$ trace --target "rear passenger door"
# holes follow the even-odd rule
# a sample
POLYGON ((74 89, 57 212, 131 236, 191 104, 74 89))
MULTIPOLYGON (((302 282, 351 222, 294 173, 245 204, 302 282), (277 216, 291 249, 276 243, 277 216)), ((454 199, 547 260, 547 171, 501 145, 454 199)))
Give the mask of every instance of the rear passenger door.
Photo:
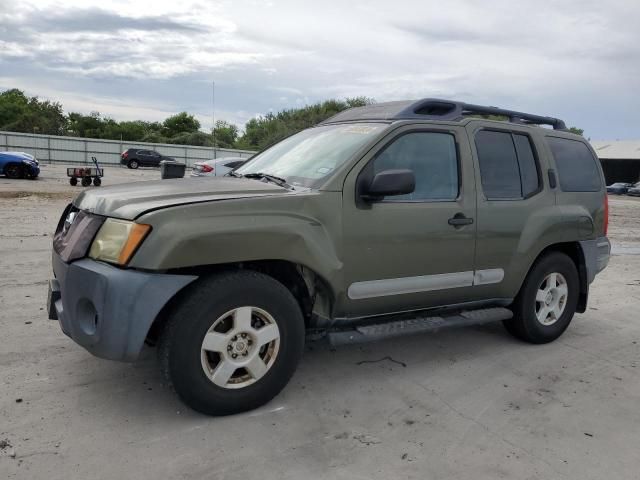
POLYGON ((492 272, 484 278, 476 278, 474 296, 478 299, 512 299, 517 293, 530 265, 532 251, 536 249, 542 233, 553 223, 549 221, 557 212, 555 208, 555 195, 549 188, 546 172, 548 168, 541 133, 534 128, 511 125, 504 129, 487 126, 479 122, 470 122, 467 126, 476 169, 477 207, 477 232, 475 266, 477 271, 492 272))

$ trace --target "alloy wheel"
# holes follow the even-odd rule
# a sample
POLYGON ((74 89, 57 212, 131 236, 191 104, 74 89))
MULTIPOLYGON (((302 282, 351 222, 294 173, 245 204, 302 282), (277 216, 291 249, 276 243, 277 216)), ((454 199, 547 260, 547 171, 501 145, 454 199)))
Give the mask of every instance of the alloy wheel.
POLYGON ((547 275, 543 280, 536 293, 535 310, 536 318, 542 325, 547 326, 554 324, 562 315, 565 309, 567 303, 568 293, 567 281, 562 274, 553 272, 547 275))
POLYGON ((256 307, 243 306, 225 313, 215 321, 205 335, 201 348, 201 362, 204 373, 216 386, 228 389, 238 389, 250 385, 263 377, 273 365, 278 354, 280 343, 280 331, 275 319, 266 311, 256 307))

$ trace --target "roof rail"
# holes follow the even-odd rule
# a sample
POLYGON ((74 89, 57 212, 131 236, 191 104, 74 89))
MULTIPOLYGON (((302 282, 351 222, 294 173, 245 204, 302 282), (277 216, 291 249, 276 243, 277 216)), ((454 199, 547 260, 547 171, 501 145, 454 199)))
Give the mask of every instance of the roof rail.
POLYGON ((490 115, 505 116, 513 123, 529 125, 550 125, 556 130, 567 130, 564 121, 556 118, 536 115, 490 106, 477 105, 454 101, 429 98, 415 101, 402 101, 388 102, 353 108, 339 113, 322 123, 332 123, 357 120, 390 120, 413 119, 423 119, 447 121, 461 121, 465 116, 474 115, 490 115))

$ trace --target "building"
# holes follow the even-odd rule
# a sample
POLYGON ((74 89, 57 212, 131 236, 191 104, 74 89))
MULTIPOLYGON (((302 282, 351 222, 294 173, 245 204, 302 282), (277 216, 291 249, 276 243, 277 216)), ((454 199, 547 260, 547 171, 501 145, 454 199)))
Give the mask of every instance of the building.
POLYGON ((607 183, 609 185, 615 182, 625 182, 634 183, 640 181, 640 140, 615 140, 611 141, 591 141, 591 144, 596 152, 601 162, 607 183))

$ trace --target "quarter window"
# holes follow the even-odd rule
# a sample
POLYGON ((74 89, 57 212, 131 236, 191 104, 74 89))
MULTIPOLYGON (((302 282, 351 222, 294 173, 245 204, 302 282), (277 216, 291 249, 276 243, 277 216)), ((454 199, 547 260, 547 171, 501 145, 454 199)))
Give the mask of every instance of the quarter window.
POLYGON ((514 133, 488 130, 482 130, 476 134, 475 139, 483 191, 487 199, 520 199, 528 197, 537 191, 540 185, 539 171, 529 137, 526 135, 514 133))
POLYGON ((415 190, 410 194, 389 197, 388 201, 415 201, 456 200, 459 189, 457 152, 454 135, 448 133, 428 132, 413 132, 400 136, 375 157, 373 164, 374 174, 390 169, 408 169, 414 172, 416 184, 415 190))
POLYGON ((552 152, 558 171, 560 186, 563 191, 578 192, 598 192, 602 187, 602 182, 600 173, 597 167, 596 160, 587 146, 582 142, 574 140, 557 137, 546 137, 552 152))

